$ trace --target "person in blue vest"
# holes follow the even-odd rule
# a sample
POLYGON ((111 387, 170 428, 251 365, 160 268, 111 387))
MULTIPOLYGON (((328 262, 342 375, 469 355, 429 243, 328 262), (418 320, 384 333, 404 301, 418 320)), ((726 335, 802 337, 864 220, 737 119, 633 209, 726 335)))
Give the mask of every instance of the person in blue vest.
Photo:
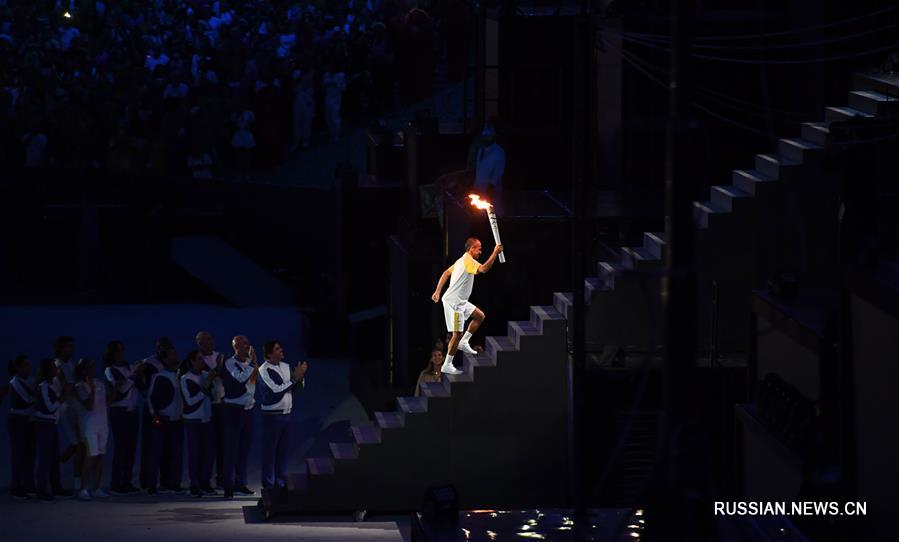
POLYGON ((259 367, 261 408, 263 416, 263 444, 261 477, 263 488, 286 488, 286 467, 289 444, 289 427, 292 408, 293 392, 304 388, 308 365, 305 361, 297 364, 292 371, 288 363, 284 362, 284 351, 277 341, 270 340, 264 343, 263 348, 265 362, 259 367))
POLYGON ((70 498, 73 494, 63 489, 60 480, 60 461, 59 436, 57 427, 61 408, 65 401, 67 392, 57 378, 60 370, 53 359, 43 359, 37 374, 37 387, 35 395, 35 406, 33 414, 37 453, 37 461, 36 478, 38 495, 42 502, 52 503, 56 501, 55 497, 70 498))
POLYGON ((225 392, 224 403, 225 440, 224 457, 224 499, 233 499, 235 493, 246 496, 250 496, 256 493, 247 487, 247 465, 253 430, 253 409, 255 405, 255 387, 259 369, 254 350, 245 336, 235 336, 232 341, 234 355, 225 361, 222 373, 222 378, 225 392))
POLYGON ((223 409, 224 385, 220 375, 224 364, 224 355, 215 350, 214 336, 209 331, 201 331, 196 334, 195 340, 198 347, 209 371, 214 373, 213 385, 211 389, 212 419, 214 434, 214 447, 216 482, 214 488, 223 489, 224 416, 223 409))
POLYGON ((26 500, 29 494, 34 492, 35 438, 32 417, 34 405, 34 379, 30 376, 31 364, 27 356, 21 355, 9 362, 8 369, 11 378, 8 389, 10 400, 8 419, 11 466, 10 488, 11 494, 16 500, 26 500))
POLYGON ((111 389, 109 415, 110 427, 114 443, 111 475, 110 492, 116 495, 128 495, 139 491, 132 483, 138 435, 139 419, 138 405, 139 397, 136 381, 141 377, 142 364, 138 363, 132 367, 125 359, 125 347, 120 340, 109 341, 102 357, 105 366, 104 375, 111 389))
POLYGON ((176 350, 172 347, 167 350, 163 359, 163 369, 152 376, 148 393, 149 412, 152 417, 150 475, 148 493, 155 496, 156 492, 183 494, 180 484, 182 472, 184 430, 182 421, 183 403, 177 371, 179 362, 176 350))
POLYGON ((212 474, 212 461, 214 457, 214 433, 212 421, 212 406, 211 399, 213 384, 216 374, 208 369, 202 351, 194 350, 189 353, 185 361, 189 369, 180 379, 180 387, 184 402, 183 416, 188 452, 188 469, 190 481, 190 494, 195 497, 201 497, 205 494, 214 496, 215 490, 209 485, 212 474))
POLYGON ((155 354, 143 360, 140 364, 142 368, 135 382, 139 390, 144 396, 144 406, 141 414, 140 437, 141 441, 140 448, 140 482, 141 488, 150 492, 151 482, 156 476, 152 471, 152 440, 153 418, 149 406, 149 388, 154 375, 163 369, 163 360, 174 347, 169 337, 160 337, 155 344, 155 354))

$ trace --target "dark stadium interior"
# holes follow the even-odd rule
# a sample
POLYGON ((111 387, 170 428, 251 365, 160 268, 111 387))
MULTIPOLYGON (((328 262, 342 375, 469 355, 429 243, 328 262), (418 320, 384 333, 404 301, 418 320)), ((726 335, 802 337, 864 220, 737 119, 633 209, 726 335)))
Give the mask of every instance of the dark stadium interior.
POLYGON ((0 386, 5 443, 0 449, 0 518, 15 540, 187 537, 323 540, 808 541, 893 540, 899 446, 899 196, 899 5, 873 0, 599 0, 595 1, 395 0, 0 0, 0 248, 0 324, 11 381, 0 386), (151 396, 170 356, 180 364, 172 379, 190 375, 192 355, 206 356, 209 428, 236 404, 251 428, 246 446, 242 426, 216 425, 215 443, 201 464, 238 462, 236 478, 205 494, 197 484, 187 383, 174 379, 177 415, 159 414, 151 396), (100 415, 75 384, 61 398, 45 394, 67 390, 69 361, 88 391, 95 381, 109 393, 100 415), (269 379, 275 343, 284 350, 291 386, 284 401, 269 379), (98 457, 88 435, 107 422, 100 454, 100 483, 92 490, 80 463, 98 457), (126 409, 140 427, 136 453, 123 460, 126 424, 115 409, 126 409), (470 304, 487 315, 479 329, 451 341, 454 314, 479 322, 470 304), (120 363, 134 380, 133 405, 106 369, 120 363), (63 453, 60 483, 46 483, 48 450, 63 453), (272 410, 283 422, 286 456, 274 457, 272 410), (472 236, 482 243, 481 272, 467 268, 472 236), (114 460, 134 477, 134 495, 119 481, 114 460), (237 336, 247 336, 257 360, 243 355, 237 336), (473 192, 493 204, 486 212, 469 201, 473 192), (431 298, 443 272, 451 290, 431 298), (470 278, 471 296, 448 292, 470 278), (114 339, 124 344, 124 358, 109 354, 114 339), (148 467, 164 477, 144 487, 148 467), (200 331, 208 331, 215 348, 201 346, 200 331), (503 259, 492 253, 501 233, 503 259))

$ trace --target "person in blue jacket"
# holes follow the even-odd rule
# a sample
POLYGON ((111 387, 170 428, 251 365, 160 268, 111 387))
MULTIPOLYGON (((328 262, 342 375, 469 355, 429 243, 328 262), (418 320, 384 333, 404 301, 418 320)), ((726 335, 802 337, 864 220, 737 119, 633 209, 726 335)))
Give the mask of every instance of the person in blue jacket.
POLYGON ((213 382, 216 376, 214 372, 207 370, 207 365, 202 354, 198 349, 189 353, 185 361, 188 370, 180 378, 180 389, 184 400, 183 417, 188 449, 188 467, 191 496, 201 497, 205 494, 214 495, 215 491, 210 484, 213 461, 215 457, 214 446, 214 434, 212 420, 212 394, 213 382))
POLYGON ((255 391, 258 368, 255 351, 246 337, 238 335, 232 339, 233 356, 225 361, 221 375, 224 387, 224 420, 225 438, 223 459, 224 499, 232 499, 235 493, 246 496, 250 496, 256 493, 247 486, 247 464, 252 441, 253 425, 253 410, 255 406, 255 391))
POLYGON ((261 411, 263 415, 263 444, 261 477, 263 488, 286 487, 286 465, 289 446, 289 428, 293 402, 292 392, 303 389, 308 366, 307 362, 298 363, 292 371, 288 363, 284 361, 284 351, 277 341, 270 340, 264 343, 263 348, 265 360, 259 369, 261 411))

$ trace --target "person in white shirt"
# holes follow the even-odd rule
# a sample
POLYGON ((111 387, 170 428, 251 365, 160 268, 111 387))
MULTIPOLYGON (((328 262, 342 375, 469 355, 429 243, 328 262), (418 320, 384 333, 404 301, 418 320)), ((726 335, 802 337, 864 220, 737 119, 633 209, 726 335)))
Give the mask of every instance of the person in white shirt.
POLYGON ((55 364, 59 370, 55 378, 56 382, 66 397, 58 413, 59 424, 69 443, 61 455, 62 463, 74 458, 74 475, 76 486, 80 484, 80 478, 83 468, 85 453, 85 449, 80 421, 80 415, 81 405, 74 392, 75 380, 74 340, 66 335, 55 338, 54 344, 55 364))
POLYGON ((488 272, 492 267, 498 255, 502 250, 502 245, 496 245, 491 255, 483 265, 476 260, 482 253, 481 242, 475 238, 467 238, 465 245, 465 253, 453 265, 446 269, 440 277, 435 291, 431 297, 434 303, 441 301, 441 293, 448 279, 450 284, 442 298, 447 330, 453 334, 448 347, 448 352, 440 372, 456 375, 463 373, 454 367, 453 360, 457 350, 474 355, 478 353, 469 345, 470 338, 485 319, 485 314, 469 301, 476 274, 488 272), (471 319, 468 329, 463 336, 464 322, 471 319))
POLYGON ((82 357, 78 362, 76 369, 76 395, 82 406, 81 415, 81 422, 87 454, 84 464, 81 479, 81 489, 78 495, 79 500, 89 501, 93 498, 105 498, 110 496, 100 488, 100 480, 102 472, 102 461, 108 439, 109 430, 106 395, 106 389, 104 381, 95 379, 94 374, 96 366, 92 360, 82 357))
POLYGON ((277 341, 270 340, 263 344, 263 350, 266 361, 259 367, 261 408, 263 415, 263 444, 261 478, 263 488, 286 488, 286 472, 289 447, 289 428, 293 402, 293 392, 304 388, 308 364, 301 361, 292 371, 288 363, 284 362, 284 351, 277 341))
POLYGON ((137 363, 132 367, 125 359, 125 347, 121 341, 114 340, 109 342, 103 355, 103 361, 106 367, 103 373, 110 388, 109 406, 109 419, 111 432, 114 442, 110 492, 117 495, 125 495, 139 492, 132 482, 138 437, 139 419, 138 403, 139 394, 136 382, 140 377, 143 367, 143 363, 137 363))
POLYGON ((224 368, 221 374, 224 386, 225 440, 223 470, 224 495, 227 500, 233 498, 235 492, 242 495, 255 495, 247 486, 247 463, 252 440, 254 398, 258 366, 254 349, 245 336, 234 336, 231 343, 235 354, 224 362, 224 368))
POLYGON ((202 497, 204 493, 214 496, 215 490, 209 486, 212 470, 214 435, 212 424, 212 411, 211 396, 216 372, 209 371, 201 351, 195 350, 189 353, 185 361, 188 371, 180 378, 180 390, 183 396, 183 415, 188 451, 188 467, 191 496, 202 497))
MULTIPOLYGON (((207 331, 199 331, 195 338, 197 346, 206 365, 206 369, 214 374, 210 393, 211 401, 213 432, 214 430, 213 443, 216 478, 215 489, 224 489, 223 482, 224 427, 224 386, 221 374, 224 364, 224 356, 215 350, 214 336, 207 331)), ((201 489, 206 489, 209 484, 205 483, 201 489)), ((213 458, 206 458, 211 462, 213 458)))

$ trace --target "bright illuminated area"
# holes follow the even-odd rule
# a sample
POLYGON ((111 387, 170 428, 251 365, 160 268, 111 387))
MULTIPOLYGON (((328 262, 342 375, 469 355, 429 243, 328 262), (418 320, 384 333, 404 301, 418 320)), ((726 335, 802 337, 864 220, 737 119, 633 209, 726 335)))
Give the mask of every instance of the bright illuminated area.
POLYGON ((489 209, 493 206, 488 202, 481 199, 479 195, 471 194, 467 197, 469 197, 473 206, 479 209, 486 210, 484 209, 489 209))
POLYGON ((559 542, 812 542, 897 541, 899 318, 899 0, 0 0, 0 355, 6 374, 0 381, 0 542, 255 542, 508 542, 525 539, 559 542))
POLYGON ((631 513, 628 509, 606 510, 593 510, 585 519, 585 525, 592 525, 589 529, 579 533, 574 529, 575 519, 571 517, 572 510, 563 510, 543 509, 537 519, 533 518, 534 511, 525 510, 517 511, 507 511, 503 514, 491 515, 477 515, 469 513, 460 514, 460 528, 467 540, 491 540, 495 538, 501 540, 512 536, 568 542, 595 540, 609 540, 620 542, 631 539, 626 528, 627 520, 631 513), (602 530, 598 525, 607 525, 602 530))

